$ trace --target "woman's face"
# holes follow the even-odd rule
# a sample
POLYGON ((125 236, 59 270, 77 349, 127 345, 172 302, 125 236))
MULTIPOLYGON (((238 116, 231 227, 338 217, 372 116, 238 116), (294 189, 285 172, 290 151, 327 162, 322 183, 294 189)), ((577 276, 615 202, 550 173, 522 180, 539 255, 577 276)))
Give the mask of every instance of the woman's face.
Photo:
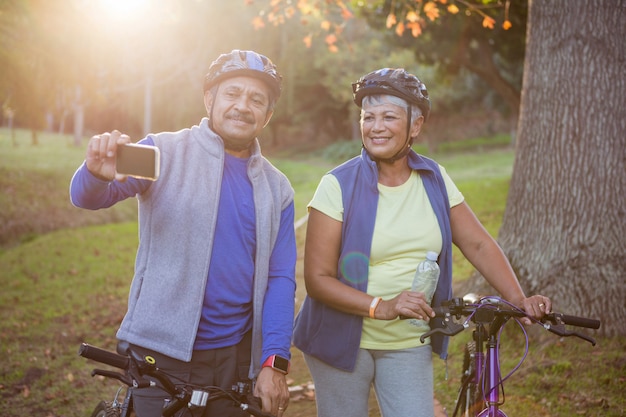
POLYGON ((381 100, 376 103, 363 102, 360 122, 363 144, 368 151, 373 157, 383 159, 392 157, 407 145, 407 125, 408 119, 407 112, 407 108, 393 104, 385 100, 381 100))

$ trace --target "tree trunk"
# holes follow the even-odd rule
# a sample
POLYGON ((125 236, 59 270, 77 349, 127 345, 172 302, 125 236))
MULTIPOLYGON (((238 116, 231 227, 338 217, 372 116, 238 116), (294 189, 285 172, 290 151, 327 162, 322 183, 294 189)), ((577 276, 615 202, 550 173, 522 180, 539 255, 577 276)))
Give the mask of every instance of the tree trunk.
POLYGON ((153 92, 153 78, 152 73, 148 72, 145 79, 144 94, 144 118, 143 133, 143 137, 145 137, 152 132, 152 108, 153 102, 152 98, 153 92))
POLYGON ((499 240, 527 292, 548 295, 553 299, 555 311, 603 319, 601 335, 626 335, 626 76, 626 0, 570 0, 566 2, 530 0, 525 66, 514 170, 499 240))
POLYGON ((83 99, 82 94, 82 90, 80 85, 76 85, 75 92, 75 99, 73 107, 74 117, 74 146, 81 147, 82 145, 84 129, 84 116, 85 112, 83 99))

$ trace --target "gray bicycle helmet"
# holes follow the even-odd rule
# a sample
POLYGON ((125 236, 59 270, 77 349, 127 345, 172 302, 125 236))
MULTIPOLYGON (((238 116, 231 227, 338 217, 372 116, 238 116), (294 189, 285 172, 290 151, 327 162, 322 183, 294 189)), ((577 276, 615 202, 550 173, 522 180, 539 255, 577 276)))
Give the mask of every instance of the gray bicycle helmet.
POLYGON ((236 76, 251 76, 259 79, 264 82, 271 90, 274 100, 278 100, 281 93, 282 76, 278 72, 276 67, 269 58, 253 51, 241 50, 233 50, 229 53, 220 55, 211 65, 204 79, 204 93, 213 86, 225 79, 236 76))
POLYGON ((401 68, 384 68, 371 72, 361 78, 356 82, 352 84, 354 102, 360 107, 362 107, 363 98, 368 95, 386 94, 396 96, 405 100, 411 104, 417 105, 420 109, 425 120, 427 120, 431 105, 426 87, 416 76, 401 68))

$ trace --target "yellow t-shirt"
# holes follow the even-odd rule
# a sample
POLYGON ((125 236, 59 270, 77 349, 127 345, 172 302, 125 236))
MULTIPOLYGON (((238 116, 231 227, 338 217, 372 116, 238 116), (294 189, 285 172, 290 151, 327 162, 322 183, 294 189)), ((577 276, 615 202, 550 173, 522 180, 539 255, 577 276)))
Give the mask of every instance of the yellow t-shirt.
MULTIPOLYGON (((391 187, 378 184, 379 198, 369 263, 369 272, 367 293, 373 296, 379 296, 386 300, 394 297, 404 290, 410 290, 417 265, 426 257, 426 252, 433 251, 440 253, 442 248, 442 238, 435 213, 431 206, 422 181, 417 171, 413 171, 408 181, 399 186, 391 187)), ((376 320, 364 318, 360 348, 389 350, 410 348, 420 345, 419 337, 430 328, 425 321, 423 327, 417 327, 410 324, 408 320, 376 320)), ((343 209, 341 189, 337 179, 331 174, 327 174, 322 179, 308 207, 316 209, 336 220, 343 221, 343 209)), ((451 208, 464 201, 464 197, 447 174, 444 168, 440 166, 441 172, 445 182, 451 208)))

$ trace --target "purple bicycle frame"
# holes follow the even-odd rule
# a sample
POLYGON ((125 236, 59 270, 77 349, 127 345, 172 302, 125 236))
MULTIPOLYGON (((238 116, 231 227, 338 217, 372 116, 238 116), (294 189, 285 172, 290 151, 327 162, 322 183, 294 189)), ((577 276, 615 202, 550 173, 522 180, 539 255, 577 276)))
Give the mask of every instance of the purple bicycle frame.
MULTIPOLYGON (((504 403, 504 390, 500 400, 500 391, 505 380, 519 368, 528 353, 528 336, 523 325, 518 319, 524 317, 530 317, 520 309, 498 297, 482 297, 477 301, 472 296, 467 299, 457 298, 449 300, 444 307, 439 308, 438 317, 445 317, 446 330, 439 329, 431 330, 419 338, 422 340, 435 333, 442 333, 449 336, 454 336, 470 326, 470 321, 475 324, 472 336, 475 343, 466 345, 461 385, 454 413, 455 417, 461 412, 463 417, 508 417, 499 407, 504 403), (524 334, 526 341, 525 353, 519 363, 506 377, 502 379, 499 358, 499 344, 502 327, 511 319, 515 319, 524 334), (468 317, 462 324, 453 320, 454 315, 459 319, 461 315, 468 317), (476 398, 476 394, 483 394, 481 399, 476 398), (504 309, 499 308, 501 303, 505 305, 504 309), (475 411, 479 407, 484 408, 480 411, 475 411)), ((532 320, 537 323, 541 323, 545 329, 561 337, 576 336, 595 345, 595 340, 583 334, 567 330, 565 325, 594 329, 598 329, 602 323, 598 320, 565 315, 560 313, 548 313, 545 321, 532 320)))
POLYGON ((486 401, 486 408, 479 412, 476 417, 508 417, 503 411, 499 409, 499 396, 500 378, 499 355, 498 349, 497 336, 491 335, 487 344, 487 350, 486 354, 482 352, 482 344, 478 344, 475 359, 476 368, 475 379, 477 386, 482 386, 483 396, 487 392, 486 401), (485 361, 487 363, 488 375, 483 375, 485 361))

